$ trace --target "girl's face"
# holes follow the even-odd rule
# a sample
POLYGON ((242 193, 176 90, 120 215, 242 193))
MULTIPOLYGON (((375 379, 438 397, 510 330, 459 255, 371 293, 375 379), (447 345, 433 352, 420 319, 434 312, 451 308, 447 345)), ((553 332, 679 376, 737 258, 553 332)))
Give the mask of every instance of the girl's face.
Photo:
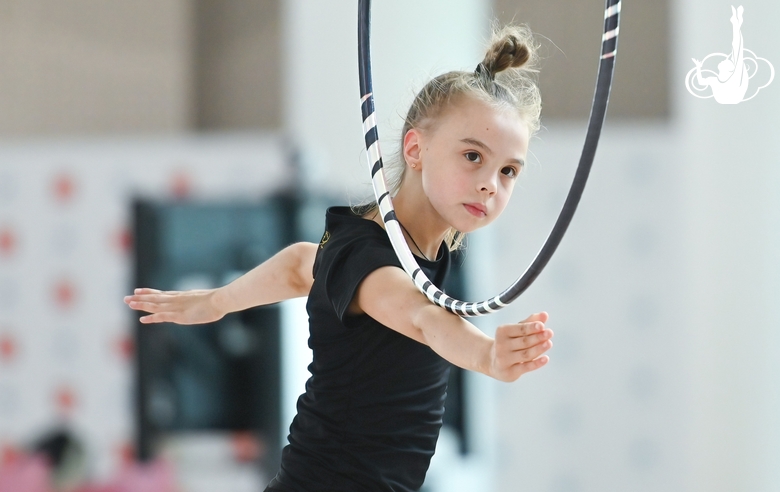
POLYGON ((516 112, 491 106, 487 103, 471 97, 464 97, 437 117, 429 130, 413 129, 408 132, 404 140, 404 155, 410 168, 406 171, 420 172, 422 187, 432 207, 445 222, 459 231, 466 233, 487 225, 502 213, 512 193, 516 180, 524 165, 528 148, 529 132, 528 126, 516 112))

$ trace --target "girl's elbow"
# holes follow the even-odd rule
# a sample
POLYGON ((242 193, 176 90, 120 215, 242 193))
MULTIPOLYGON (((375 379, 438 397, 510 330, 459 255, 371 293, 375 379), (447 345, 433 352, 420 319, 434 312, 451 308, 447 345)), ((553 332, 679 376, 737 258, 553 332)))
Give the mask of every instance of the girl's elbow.
POLYGON ((428 346, 433 346, 436 341, 437 332, 436 328, 440 320, 436 320, 438 316, 446 312, 437 306, 428 303, 426 298, 426 303, 417 307, 411 311, 410 322, 413 334, 412 338, 414 338, 428 346))
POLYGON ((314 280, 313 275, 313 269, 314 259, 317 249, 317 244, 301 242, 291 246, 295 250, 296 265, 292 270, 294 273, 291 283, 294 291, 301 297, 308 295, 314 280))

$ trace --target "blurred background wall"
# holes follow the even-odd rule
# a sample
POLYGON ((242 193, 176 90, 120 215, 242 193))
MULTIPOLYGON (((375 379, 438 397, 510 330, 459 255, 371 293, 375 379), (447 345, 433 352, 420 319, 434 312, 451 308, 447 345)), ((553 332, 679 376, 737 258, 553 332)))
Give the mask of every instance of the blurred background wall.
POLYGON ((41 1, 32 2, 9 0, 0 7, 2 28, 2 75, 0 103, 2 110, 2 133, 9 137, 63 135, 80 136, 98 134, 181 132, 192 128, 194 123, 193 42, 194 37, 192 4, 184 0, 146 1, 130 4, 83 1, 68 3, 41 1))
MULTIPOLYGON (((780 487, 780 335, 780 143, 772 136, 780 111, 777 81, 752 100, 730 107, 692 97, 683 83, 693 59, 730 50, 730 3, 718 0, 625 1, 618 60, 609 115, 591 180, 570 232, 544 274, 522 299, 499 314, 479 321, 486 331, 539 309, 549 310, 556 337, 550 366, 513 384, 499 384, 471 375, 471 427, 480 463, 468 462, 493 490, 587 491, 602 490, 771 491, 780 487)), ((278 161, 297 171, 297 186, 354 201, 368 194, 357 100, 355 2, 300 0, 175 0, 127 2, 7 0, 0 5, 0 445, 12 450, 48 424, 75 421, 99 430, 101 421, 110 427, 94 454, 105 477, 119 467, 133 441, 130 403, 131 363, 126 342, 133 319, 117 302, 129 288, 128 203, 141 191, 160 199, 257 197, 289 182, 278 161), (69 295, 67 279, 78 277, 81 293, 98 284, 88 318, 68 318, 59 303, 69 295), (78 398, 59 382, 68 364, 80 366, 78 398), (84 268, 98 256, 106 267, 84 268), (110 202, 103 216, 94 212, 110 202)), ((491 295, 511 282, 531 260, 557 215, 579 155, 595 79, 603 8, 601 1, 374 1, 374 73, 383 149, 392 152, 404 110, 427 78, 450 69, 474 69, 492 20, 528 22, 542 41, 543 129, 531 145, 532 161, 507 212, 494 227, 472 236, 468 260, 474 298, 491 295)), ((745 46, 780 67, 780 37, 773 23, 780 15, 777 1, 743 1, 745 46)), ((446 463, 463 462, 442 450, 452 461, 432 464, 431 486, 459 473, 446 463)))

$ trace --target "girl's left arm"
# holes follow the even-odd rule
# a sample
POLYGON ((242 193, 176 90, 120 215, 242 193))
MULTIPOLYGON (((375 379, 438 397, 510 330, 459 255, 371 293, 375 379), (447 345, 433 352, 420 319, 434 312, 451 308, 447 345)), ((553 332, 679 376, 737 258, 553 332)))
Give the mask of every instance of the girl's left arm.
POLYGON ((293 298, 307 296, 313 283, 313 267, 318 245, 313 243, 300 242, 287 247, 271 258, 229 284, 217 290, 216 299, 229 313, 261 305, 269 304, 293 298))
POLYGON ((394 330, 429 346, 438 354, 450 362, 462 368, 477 371, 502 381, 514 381, 524 374, 542 367, 550 358, 543 354, 552 347, 552 331, 544 327, 548 317, 546 312, 537 313, 518 323, 503 325, 497 328, 495 338, 489 337, 466 320, 430 303, 426 297, 417 290, 404 271, 398 267, 381 267, 368 275, 359 286, 349 311, 354 314, 364 312, 382 324, 394 330))
POLYGON ((291 245, 229 284, 216 289, 181 291, 162 291, 146 288, 136 289, 134 295, 125 297, 124 301, 133 309, 152 313, 140 318, 142 323, 169 322, 188 325, 212 322, 220 319, 228 313, 308 295, 313 283, 313 267, 318 245, 304 242, 291 245))

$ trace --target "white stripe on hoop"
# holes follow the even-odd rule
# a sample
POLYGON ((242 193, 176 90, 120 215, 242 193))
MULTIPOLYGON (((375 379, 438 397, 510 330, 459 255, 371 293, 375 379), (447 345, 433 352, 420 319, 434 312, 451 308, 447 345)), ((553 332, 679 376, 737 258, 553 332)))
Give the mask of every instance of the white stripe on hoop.
MULTIPOLYGON (((373 183, 378 190, 380 197, 386 193, 387 193, 387 189, 382 175, 380 178, 380 174, 383 174, 383 171, 380 169, 375 179, 376 183, 373 183)), ((390 207, 389 200, 384 199, 380 205, 380 212, 384 208, 387 210, 383 212, 383 216, 388 212, 390 207)))
POLYGON ((380 160, 381 156, 379 146, 379 141, 377 140, 368 148, 367 153, 368 153, 370 170, 374 168, 372 167, 380 160))
POLYGON ((438 301, 434 301, 442 307, 444 307, 446 301, 449 297, 442 290, 442 293, 438 301))
POLYGON ((509 304, 504 303, 501 301, 499 296, 497 296, 493 299, 492 300, 500 307, 505 307, 509 304))
POLYGON ((473 316, 480 316, 481 314, 478 308, 479 308, 479 303, 472 303, 471 306, 471 312, 473 316))
POLYGON ((614 57, 616 53, 616 51, 611 51, 613 52, 607 53, 601 56, 601 59, 605 59, 614 57))
POLYGON ((367 99, 371 97, 373 93, 369 93, 361 97, 361 104, 367 100, 367 99))
POLYGON ((467 308, 468 308, 468 303, 463 301, 461 301, 461 302, 455 310, 457 315, 464 317, 468 317, 469 315, 467 308))
POLYGON ((376 127, 377 123, 376 117, 376 113, 371 113, 363 122, 364 135, 365 134, 367 134, 372 128, 376 127))
POLYGON ((617 4, 610 7, 605 10, 605 16, 604 18, 606 19, 620 12, 621 10, 621 2, 618 2, 617 4))
POLYGON ((426 293, 427 296, 432 299, 434 295, 438 290, 438 289, 431 281, 431 284, 427 290, 426 293))
POLYGON ((602 41, 606 41, 613 38, 617 36, 619 32, 619 27, 615 29, 607 32, 603 35, 602 41))

